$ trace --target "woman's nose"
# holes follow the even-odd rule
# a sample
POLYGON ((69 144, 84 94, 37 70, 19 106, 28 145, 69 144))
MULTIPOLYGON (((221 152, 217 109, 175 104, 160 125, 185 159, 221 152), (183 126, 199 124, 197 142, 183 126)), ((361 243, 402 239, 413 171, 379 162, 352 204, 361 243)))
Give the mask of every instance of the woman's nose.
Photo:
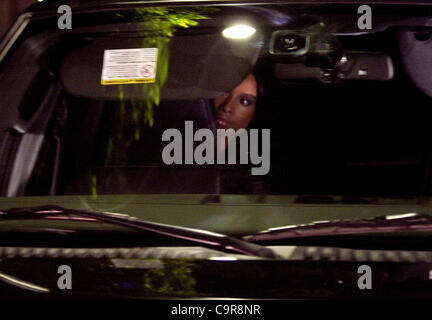
POLYGON ((221 106, 222 111, 228 113, 232 113, 232 109, 231 96, 228 96, 224 101, 221 106))
POLYGON ((223 112, 227 113, 231 113, 232 111, 230 105, 229 107, 229 103, 227 104, 225 104, 222 108, 223 112))

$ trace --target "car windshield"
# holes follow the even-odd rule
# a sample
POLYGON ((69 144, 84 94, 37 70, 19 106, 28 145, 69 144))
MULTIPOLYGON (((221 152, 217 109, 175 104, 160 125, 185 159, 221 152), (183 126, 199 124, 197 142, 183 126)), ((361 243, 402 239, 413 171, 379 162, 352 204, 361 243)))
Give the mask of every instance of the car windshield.
MULTIPOLYGON (((338 17, 329 15, 331 6, 299 5, 240 5, 236 6, 177 6, 122 8, 115 11, 82 9, 76 11, 72 28, 61 28, 47 12, 38 9, 14 43, 5 36, 0 77, 1 96, 1 190, 5 208, 10 206, 12 199, 38 199, 38 204, 66 204, 69 199, 80 206, 95 209, 120 209, 133 214, 140 212, 139 203, 172 201, 176 203, 275 205, 275 209, 295 204, 330 205, 396 205, 397 214, 421 207, 425 212, 431 191, 431 153, 427 151, 407 151, 401 140, 415 138, 411 126, 420 126, 427 117, 426 111, 431 104, 431 92, 426 63, 421 64, 427 41, 423 15, 399 15, 390 23, 380 8, 375 29, 361 31, 342 14, 338 17), (417 52, 407 51, 406 47, 415 47, 417 52), (411 28, 405 25, 410 18, 411 28)), ((256 216, 271 211, 270 207, 253 207, 256 216)), ((178 212, 164 222, 179 222, 184 212, 178 212)), ((275 221, 262 227, 282 225, 275 221)), ((364 217, 361 211, 350 218, 364 217)))
MULTIPOLYGON (((365 1, 370 5, 344 2, 236 1, 63 1, 37 1, 21 16, 0 41, 0 297, 15 297, 200 298, 307 298, 392 296, 401 297, 414 295, 431 297, 431 234, 432 159, 428 112, 432 104, 432 9, 431 5, 365 1), (373 293, 367 273, 373 268, 373 293)), ((206 310, 215 314, 239 314, 236 304, 206 310)), ((162 319, 186 315, 180 305, 162 315, 162 319)))

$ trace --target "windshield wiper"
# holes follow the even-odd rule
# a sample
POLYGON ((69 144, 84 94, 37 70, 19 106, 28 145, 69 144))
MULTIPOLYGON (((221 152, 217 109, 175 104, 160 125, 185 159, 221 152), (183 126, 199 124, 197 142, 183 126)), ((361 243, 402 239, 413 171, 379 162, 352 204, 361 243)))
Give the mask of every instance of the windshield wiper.
POLYGON ((349 220, 317 221, 309 224, 288 226, 273 228, 261 231, 257 234, 244 236, 243 240, 254 242, 273 241, 299 238, 322 237, 348 235, 358 235, 378 233, 383 234, 389 234, 408 231, 414 232, 417 231, 432 231, 432 216, 426 214, 416 213, 409 213, 405 214, 381 216, 367 219, 349 220))
POLYGON ((176 226, 144 221, 134 217, 124 214, 105 212, 96 212, 88 210, 73 209, 69 209, 53 205, 45 206, 17 208, 0 211, 0 220, 35 219, 40 219, 47 216, 59 216, 72 215, 97 220, 97 221, 122 226, 138 230, 145 231, 165 236, 184 240, 207 247, 218 250, 235 252, 241 254, 266 258, 279 258, 279 256, 271 249, 221 234, 203 230, 176 226))

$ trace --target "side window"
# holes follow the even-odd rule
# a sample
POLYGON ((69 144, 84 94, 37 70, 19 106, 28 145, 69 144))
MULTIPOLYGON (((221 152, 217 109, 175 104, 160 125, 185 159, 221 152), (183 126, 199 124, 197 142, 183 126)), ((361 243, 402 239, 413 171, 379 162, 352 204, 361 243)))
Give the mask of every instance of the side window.
POLYGON ((10 104, 10 108, 17 110, 15 118, 10 118, 10 121, 1 133, 4 145, 8 145, 8 147, 3 149, 1 156, 2 162, 2 173, 1 177, 2 189, 2 193, 7 196, 21 196, 25 194, 25 191, 37 159, 44 145, 45 135, 45 131, 49 123, 49 121, 59 89, 54 83, 51 76, 46 71, 39 71, 30 83, 21 99, 16 101, 17 105, 10 104))
POLYGON ((60 94, 57 100, 52 102, 52 106, 50 112, 46 115, 48 119, 45 126, 43 134, 43 142, 40 147, 39 155, 26 187, 25 195, 29 196, 52 195, 56 194, 57 182, 58 174, 60 166, 61 142, 61 137, 65 124, 67 113, 65 102, 64 95, 60 94))

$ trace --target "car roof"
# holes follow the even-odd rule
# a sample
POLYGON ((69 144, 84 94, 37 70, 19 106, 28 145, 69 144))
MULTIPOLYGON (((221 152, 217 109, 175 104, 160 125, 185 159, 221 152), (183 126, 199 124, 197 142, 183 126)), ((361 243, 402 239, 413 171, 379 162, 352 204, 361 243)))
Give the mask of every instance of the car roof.
POLYGON ((133 0, 33 0, 35 1, 27 10, 27 12, 38 12, 55 9, 62 5, 68 5, 73 9, 97 9, 102 10, 106 8, 130 6, 151 5, 165 5, 188 6, 215 5, 219 4, 226 5, 253 4, 287 4, 298 5, 313 4, 317 5, 322 4, 406 4, 412 5, 431 4, 430 0, 419 0, 415 1, 411 0, 299 0, 215 0, 133 0))

